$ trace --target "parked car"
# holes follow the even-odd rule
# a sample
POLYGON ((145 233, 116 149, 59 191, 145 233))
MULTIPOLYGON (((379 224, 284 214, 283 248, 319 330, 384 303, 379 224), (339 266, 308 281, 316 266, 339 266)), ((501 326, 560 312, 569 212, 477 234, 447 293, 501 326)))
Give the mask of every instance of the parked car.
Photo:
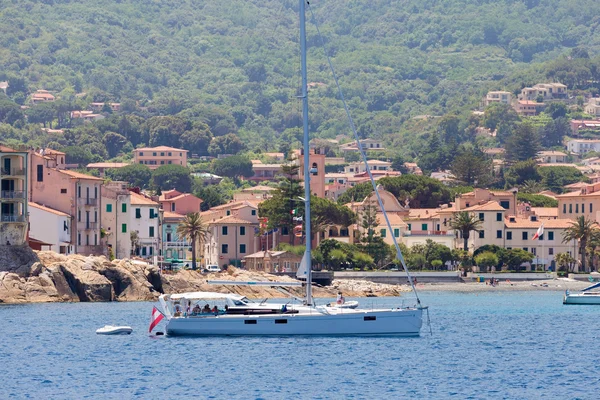
POLYGON ((207 265, 203 270, 203 272, 208 273, 210 273, 221 272, 221 268, 217 265, 211 264, 213 265, 207 265))

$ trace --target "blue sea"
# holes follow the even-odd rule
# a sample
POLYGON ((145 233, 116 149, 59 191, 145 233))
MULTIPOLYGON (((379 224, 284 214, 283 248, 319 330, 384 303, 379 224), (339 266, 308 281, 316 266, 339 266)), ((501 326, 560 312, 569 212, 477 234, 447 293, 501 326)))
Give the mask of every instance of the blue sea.
MULTIPOLYGON (((0 398, 71 399, 385 399, 600 399, 599 327, 600 306, 562 306, 562 292, 443 293, 421 292, 422 303, 430 306, 431 330, 425 325, 419 338, 374 337, 174 338, 151 336, 146 332, 153 303, 91 303, 0 306, 2 325, 0 329, 0 398), (94 331, 106 324, 126 324, 135 328, 131 336, 99 336, 94 331)), ((390 299, 361 299, 369 304, 374 301, 389 303, 390 299)))

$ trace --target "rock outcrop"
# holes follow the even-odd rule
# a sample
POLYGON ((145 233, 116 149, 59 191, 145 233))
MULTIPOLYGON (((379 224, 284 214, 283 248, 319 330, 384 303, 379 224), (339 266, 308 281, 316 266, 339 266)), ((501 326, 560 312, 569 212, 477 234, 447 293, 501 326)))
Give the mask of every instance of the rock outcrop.
MULTIPOLYGON (((178 293, 196 291, 209 291, 240 294, 252 298, 264 298, 285 297, 289 296, 269 286, 225 285, 208 285, 207 280, 250 281, 265 281, 282 282, 295 280, 286 276, 276 276, 265 273, 248 271, 231 267, 223 273, 204 274, 198 271, 184 270, 174 273, 161 273, 157 268, 142 261, 132 260, 120 260, 110 261, 105 257, 71 255, 67 256, 47 251, 35 252, 20 248, 4 258, 0 257, 0 262, 6 259, 12 259, 15 263, 11 268, 5 262, 0 273, 0 303, 59 302, 136 301, 153 301, 162 293, 178 293), (14 261, 20 255, 24 256, 22 260, 14 261)), ((346 297, 371 296, 395 296, 399 294, 398 286, 379 284, 364 281, 334 281, 334 285, 327 287, 314 286, 313 293, 315 297, 335 297, 340 289, 346 297)), ((305 294, 301 287, 285 288, 295 296, 301 297, 305 294)))

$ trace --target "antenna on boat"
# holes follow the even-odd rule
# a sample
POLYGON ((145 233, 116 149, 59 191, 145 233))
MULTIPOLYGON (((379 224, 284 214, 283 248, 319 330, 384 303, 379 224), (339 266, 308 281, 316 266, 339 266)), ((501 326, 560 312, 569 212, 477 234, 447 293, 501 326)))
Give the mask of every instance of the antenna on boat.
POLYGON ((302 103, 303 127, 304 168, 305 204, 305 243, 306 247, 304 256, 307 264, 306 287, 306 299, 307 305, 312 305, 312 291, 311 242, 311 229, 310 198, 311 194, 310 187, 310 173, 309 169, 310 157, 309 159, 310 152, 308 122, 308 105, 306 51, 306 31, 305 0, 299 0, 299 15, 301 55, 301 71, 302 89, 301 93, 302 103))
MULTIPOLYGON (((357 143, 357 147, 361 155, 362 160, 365 165, 367 173, 369 177, 377 198, 378 204, 385 218, 388 231, 393 232, 392 227, 385 209, 375 181, 369 167, 365 151, 362 147, 361 142, 341 88, 330 58, 326 50, 326 45, 313 11, 309 3, 309 9, 324 51, 330 69, 332 74, 346 114, 355 139, 357 143)), ((418 306, 422 307, 418 294, 411 275, 410 274, 395 235, 390 235, 393 241, 396 251, 396 255, 406 273, 412 289, 415 295, 418 306)), ((301 14, 303 13, 304 0, 300 0, 302 9, 301 14)), ((302 54, 305 58, 305 53, 302 54)))

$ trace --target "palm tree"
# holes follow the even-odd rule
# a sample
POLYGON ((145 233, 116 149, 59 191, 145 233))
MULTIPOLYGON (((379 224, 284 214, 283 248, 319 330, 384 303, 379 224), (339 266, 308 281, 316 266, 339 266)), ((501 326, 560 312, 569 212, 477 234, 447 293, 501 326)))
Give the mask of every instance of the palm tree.
POLYGON ((591 237, 596 235, 596 231, 598 230, 596 222, 586 218, 583 216, 579 216, 575 222, 571 222, 571 226, 565 229, 563 233, 563 244, 575 240, 579 240, 579 251, 581 255, 581 262, 582 270, 585 271, 586 263, 586 250, 587 244, 591 237))
POLYGON ((476 231, 481 229, 482 221, 477 217, 465 211, 463 211, 456 214, 450 222, 450 227, 455 230, 460 232, 463 238, 464 242, 464 251, 468 251, 468 240, 470 236, 470 231, 476 231))
POLYGON ((177 234, 179 238, 188 240, 191 242, 192 252, 192 269, 196 271, 196 247, 199 242, 204 242, 209 234, 209 229, 198 212, 187 214, 185 217, 179 224, 177 228, 177 234))

